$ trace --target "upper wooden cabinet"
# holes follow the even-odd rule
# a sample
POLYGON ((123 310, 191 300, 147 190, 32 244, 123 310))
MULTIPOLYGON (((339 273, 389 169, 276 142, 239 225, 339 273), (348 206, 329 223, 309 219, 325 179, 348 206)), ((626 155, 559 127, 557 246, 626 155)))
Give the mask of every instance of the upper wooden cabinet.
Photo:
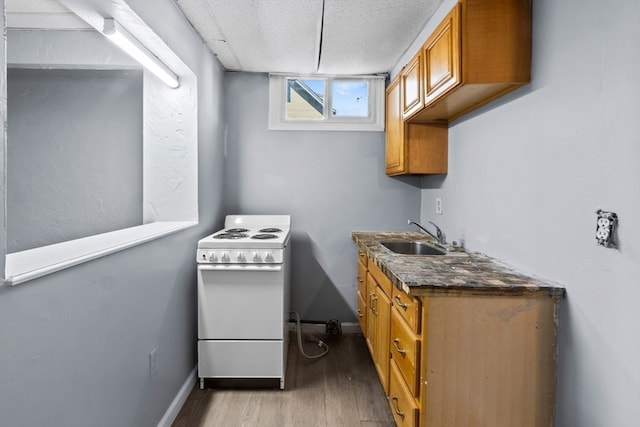
POLYGON ((460 42, 460 11, 461 7, 458 3, 452 10, 425 43, 422 49, 422 55, 424 59, 424 105, 428 105, 459 84, 461 79, 460 71, 461 67, 460 42))
POLYGON ((400 74, 401 83, 402 101, 403 108, 402 113, 402 118, 406 119, 414 113, 423 107, 423 79, 421 53, 419 51, 403 69, 400 74))
POLYGON ((408 124, 403 118, 402 108, 403 104, 402 80, 399 76, 390 83, 387 89, 386 118, 386 174, 390 176, 406 174, 441 174, 447 172, 448 162, 448 131, 446 125, 438 124, 408 124))
POLYGON ((395 175, 403 172, 404 168, 404 124, 402 110, 402 95, 400 82, 401 80, 398 75, 389 85, 386 90, 385 134, 386 140, 386 150, 385 154, 386 160, 386 173, 389 175, 395 175))
POLYGON ((426 41, 421 50, 423 65, 423 107, 408 119, 413 123, 449 122, 529 82, 531 61, 531 9, 530 0, 464 0, 457 4, 426 41))
POLYGON ((386 175, 419 174, 447 174, 448 123, 453 120, 529 82, 531 59, 531 11, 530 0, 462 0, 450 12, 437 27, 421 48, 387 87, 386 122, 386 175))

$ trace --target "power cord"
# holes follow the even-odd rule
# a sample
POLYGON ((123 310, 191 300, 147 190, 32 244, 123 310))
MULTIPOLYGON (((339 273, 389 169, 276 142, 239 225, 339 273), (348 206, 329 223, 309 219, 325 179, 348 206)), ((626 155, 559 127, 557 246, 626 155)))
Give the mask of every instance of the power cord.
POLYGON ((303 349, 301 331, 299 314, 296 312, 291 312, 291 314, 294 314, 296 320, 297 338, 299 351, 305 358, 310 359, 317 359, 322 357, 326 355, 329 351, 329 347, 326 343, 319 339, 311 335, 307 335, 306 340, 310 342, 316 342, 320 348, 324 348, 323 352, 316 355, 307 355, 303 349))

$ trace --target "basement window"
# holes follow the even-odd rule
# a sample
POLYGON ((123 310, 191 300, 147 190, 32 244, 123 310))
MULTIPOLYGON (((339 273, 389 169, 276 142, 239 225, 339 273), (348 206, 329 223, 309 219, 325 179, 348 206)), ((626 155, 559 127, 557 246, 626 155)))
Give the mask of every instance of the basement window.
POLYGON ((359 131, 384 131, 384 76, 357 76, 335 77, 270 75, 269 130, 324 130, 359 131))

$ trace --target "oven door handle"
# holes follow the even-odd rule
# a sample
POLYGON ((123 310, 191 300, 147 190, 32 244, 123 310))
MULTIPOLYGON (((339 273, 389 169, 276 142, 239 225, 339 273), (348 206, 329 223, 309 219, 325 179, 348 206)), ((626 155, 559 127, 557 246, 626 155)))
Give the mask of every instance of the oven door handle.
POLYGON ((272 272, 277 272, 282 271, 282 264, 198 264, 198 270, 207 271, 249 271, 272 272))

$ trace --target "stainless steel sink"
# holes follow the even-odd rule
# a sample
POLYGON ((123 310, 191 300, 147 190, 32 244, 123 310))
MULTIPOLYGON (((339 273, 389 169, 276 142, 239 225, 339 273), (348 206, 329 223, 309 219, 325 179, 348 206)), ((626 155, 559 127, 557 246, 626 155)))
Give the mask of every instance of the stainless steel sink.
POLYGON ((388 249, 395 253, 407 255, 443 255, 447 254, 447 249, 423 242, 409 241, 383 241, 379 242, 388 249))

